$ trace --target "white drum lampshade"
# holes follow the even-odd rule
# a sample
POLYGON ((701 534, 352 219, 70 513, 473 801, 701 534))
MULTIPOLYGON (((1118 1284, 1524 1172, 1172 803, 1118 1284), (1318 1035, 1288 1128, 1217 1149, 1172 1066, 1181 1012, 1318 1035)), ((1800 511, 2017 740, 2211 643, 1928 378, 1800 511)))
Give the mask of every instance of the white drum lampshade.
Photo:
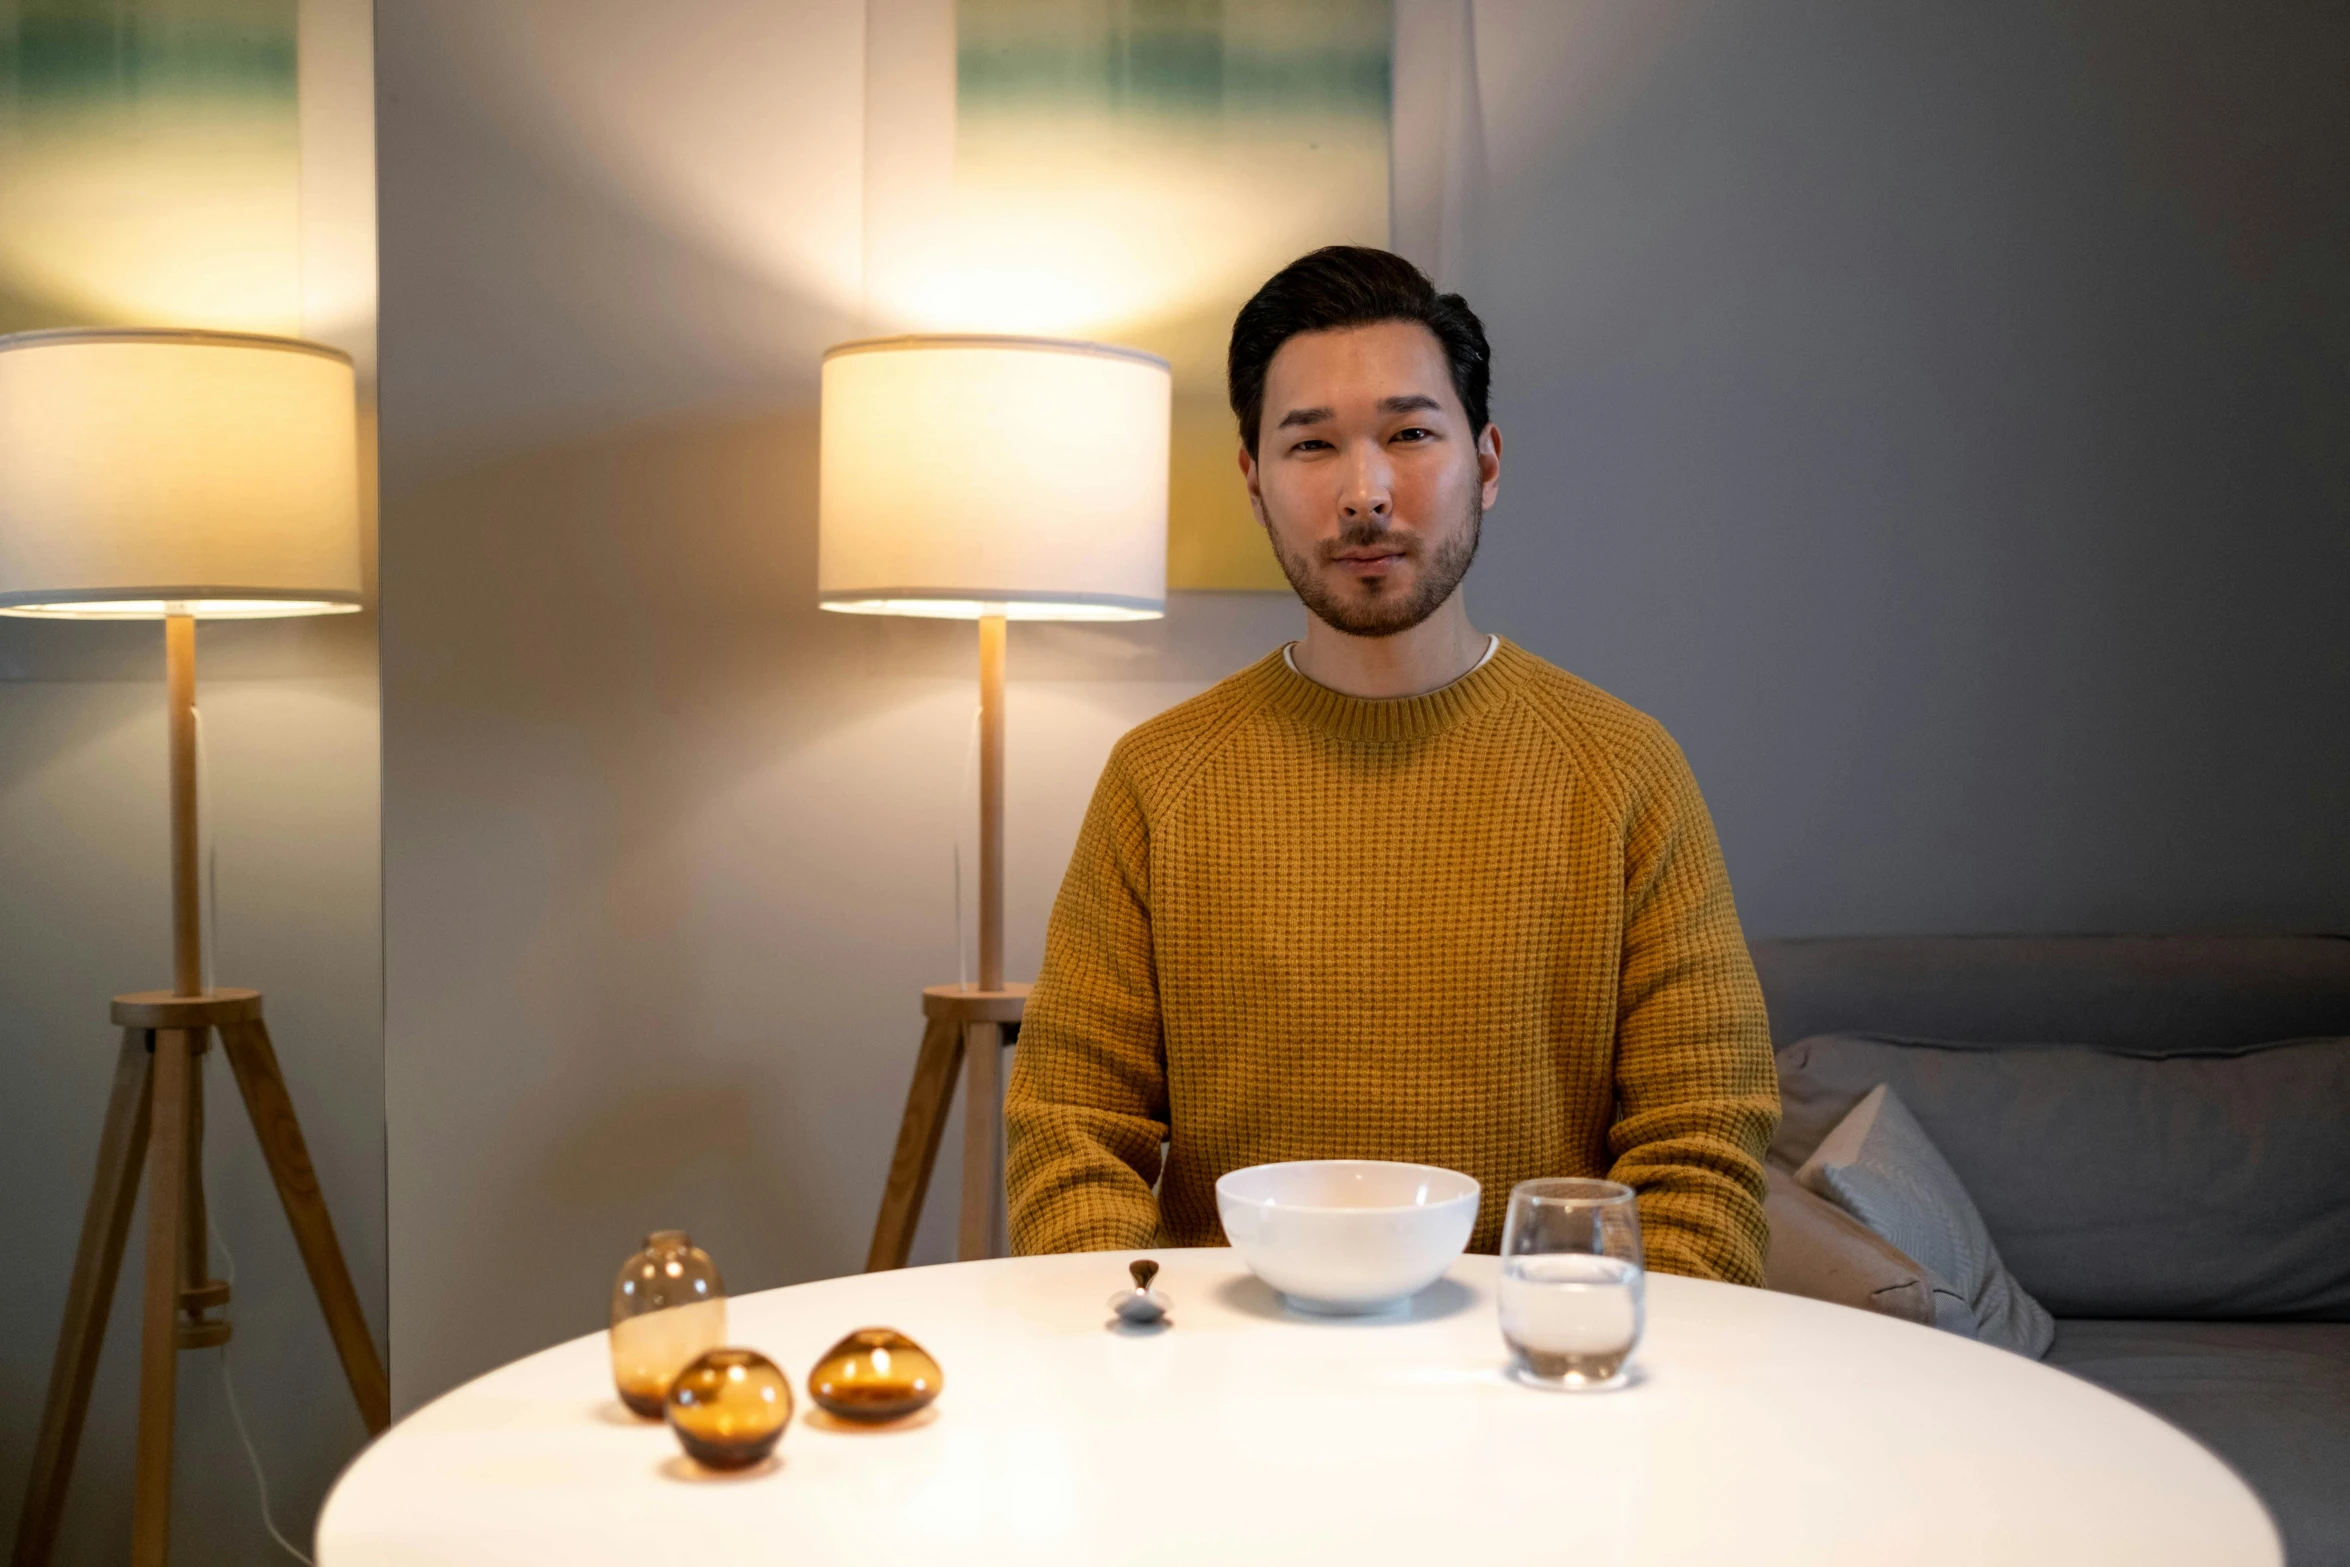
POLYGON ((298 340, 199 331, 67 330, 0 337, 0 613, 71 618, 249 618, 351 611, 361 603, 354 377, 349 358, 332 349, 298 340))
POLYGON ((1171 378, 1166 362, 1138 351, 1061 340, 979 336, 916 336, 844 344, 827 352, 822 369, 819 602, 828 611, 972 619, 998 614, 1013 620, 1133 620, 1164 614, 1171 378))

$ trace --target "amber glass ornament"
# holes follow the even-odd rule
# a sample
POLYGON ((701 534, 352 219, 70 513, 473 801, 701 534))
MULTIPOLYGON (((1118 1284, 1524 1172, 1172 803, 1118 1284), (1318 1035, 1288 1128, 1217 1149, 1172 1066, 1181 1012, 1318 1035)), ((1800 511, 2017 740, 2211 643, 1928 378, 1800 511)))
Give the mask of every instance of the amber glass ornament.
POLYGON ((773 1362, 754 1350, 719 1347, 700 1356, 675 1376, 667 1394, 666 1418, 688 1456, 712 1469, 741 1469, 758 1463, 772 1452, 790 1418, 795 1403, 787 1380, 773 1362))
POLYGON ((890 1328, 865 1328, 852 1333, 833 1346, 808 1375, 809 1395, 822 1409, 841 1419, 879 1423, 910 1415, 932 1403, 944 1385, 939 1364, 913 1340, 890 1328))
POLYGON ((714 1262, 681 1231, 655 1231, 619 1271, 611 1298, 610 1343, 616 1392, 629 1409, 646 1419, 661 1420, 672 1377, 688 1363, 726 1340, 726 1317, 723 1285, 714 1262))

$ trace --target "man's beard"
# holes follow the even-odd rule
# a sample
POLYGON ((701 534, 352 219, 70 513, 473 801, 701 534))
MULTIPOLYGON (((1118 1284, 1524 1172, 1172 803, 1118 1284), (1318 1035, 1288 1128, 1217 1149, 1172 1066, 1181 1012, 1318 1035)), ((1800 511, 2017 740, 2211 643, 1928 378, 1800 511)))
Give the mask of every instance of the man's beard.
MULTIPOLYGON (((1343 602, 1314 570, 1316 562, 1285 549, 1277 528, 1267 528, 1277 558, 1294 590, 1312 613, 1334 629, 1352 636, 1380 638, 1410 630, 1434 614, 1456 590, 1473 562, 1481 536, 1482 496, 1472 490, 1468 502, 1465 528, 1455 530, 1439 544, 1407 597, 1386 597, 1387 584, 1382 582, 1360 606, 1343 602)), ((1347 549, 1376 547, 1396 542, 1389 528, 1360 525, 1347 528, 1339 538, 1322 547, 1330 558, 1347 549)))

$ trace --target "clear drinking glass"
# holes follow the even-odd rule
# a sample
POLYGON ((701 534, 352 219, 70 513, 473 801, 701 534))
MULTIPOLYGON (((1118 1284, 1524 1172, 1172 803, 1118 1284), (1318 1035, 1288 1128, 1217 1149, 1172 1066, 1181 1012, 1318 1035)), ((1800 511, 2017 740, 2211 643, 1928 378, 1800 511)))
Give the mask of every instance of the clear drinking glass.
POLYGON ((1628 1186, 1604 1180, 1555 1178, 1522 1182, 1511 1190, 1502 1242, 1499 1311, 1501 1331, 1511 1351, 1518 1381, 1550 1389, 1587 1390, 1620 1387, 1644 1326, 1644 1262, 1635 1194, 1628 1186))

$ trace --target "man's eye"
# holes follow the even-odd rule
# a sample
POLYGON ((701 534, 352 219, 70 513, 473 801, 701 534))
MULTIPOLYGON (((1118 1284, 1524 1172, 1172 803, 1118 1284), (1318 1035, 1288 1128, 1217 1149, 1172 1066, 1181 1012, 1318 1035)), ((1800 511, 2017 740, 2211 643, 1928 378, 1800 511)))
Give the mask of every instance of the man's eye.
POLYGON ((1395 433, 1393 440, 1418 442, 1433 438, 1434 433, 1424 427, 1408 427, 1395 433))
POLYGON ((1330 443, 1319 438, 1308 438, 1293 444, 1292 452, 1300 452, 1319 449, 1329 449, 1330 443))

